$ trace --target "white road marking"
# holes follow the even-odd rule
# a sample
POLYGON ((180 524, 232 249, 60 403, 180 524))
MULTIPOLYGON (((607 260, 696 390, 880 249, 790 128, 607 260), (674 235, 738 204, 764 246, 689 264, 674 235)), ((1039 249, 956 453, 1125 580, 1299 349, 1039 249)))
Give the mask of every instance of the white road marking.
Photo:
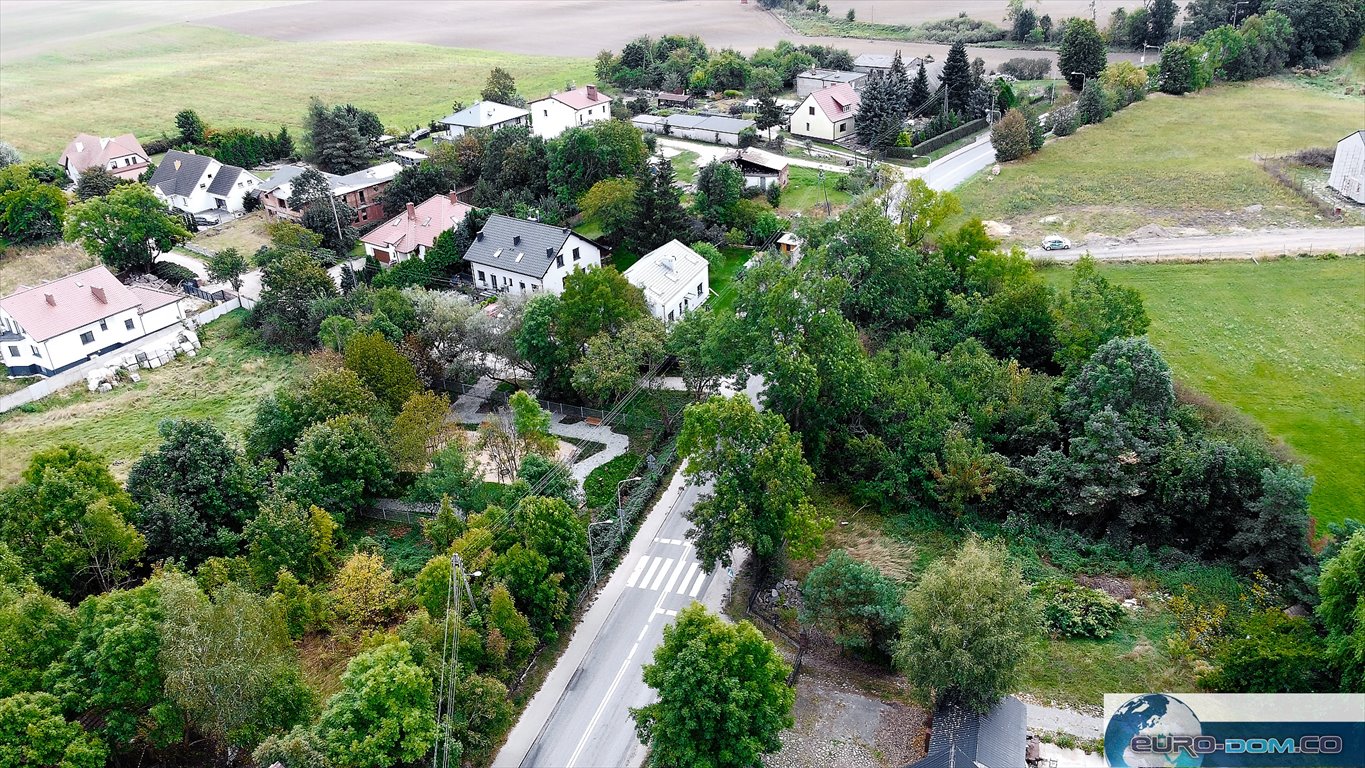
POLYGON ((678 586, 677 591, 678 594, 685 594, 688 586, 698 568, 698 562, 693 562, 678 586))
POLYGON ((649 587, 649 590, 653 591, 657 591, 667 574, 674 561, 671 559, 667 559, 649 587))
POLYGON ((644 636, 648 629, 648 622, 646 625, 642 627, 640 634, 637 637, 637 644, 642 641, 644 636))
POLYGON ((640 559, 631 573, 626 583, 627 587, 634 587, 640 576, 646 563, 651 559, 647 556, 640 559))
POLYGON ((683 559, 679 559, 676 567, 673 571, 663 590, 665 592, 672 592, 676 583, 684 569, 685 563, 683 559))
POLYGON ((703 571, 698 573, 695 581, 689 593, 689 597, 694 598, 697 596, 702 586, 706 579, 707 574, 703 571))
POLYGON ((663 558, 654 558, 649 567, 645 575, 639 584, 639 588, 648 589, 648 584, 658 566, 663 562, 663 558))

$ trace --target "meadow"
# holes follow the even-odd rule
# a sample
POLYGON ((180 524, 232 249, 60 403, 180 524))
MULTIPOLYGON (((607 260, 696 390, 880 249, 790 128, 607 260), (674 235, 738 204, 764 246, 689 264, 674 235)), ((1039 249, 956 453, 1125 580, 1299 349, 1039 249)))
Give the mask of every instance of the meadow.
POLYGON ((454 101, 475 102, 491 68, 499 65, 513 74, 523 95, 531 99, 565 87, 567 81, 591 82, 593 67, 589 59, 476 51, 421 44, 365 42, 285 42, 204 27, 179 25, 96 39, 0 65, 0 120, 4 137, 27 156, 54 160, 78 130, 106 136, 130 131, 143 140, 174 131, 174 114, 185 108, 195 109, 208 125, 276 131, 284 124, 298 139, 309 98, 316 96, 329 103, 348 102, 375 111, 390 130, 410 130, 449 114, 454 101))
POLYGON ((135 384, 125 383, 107 393, 88 393, 83 383, 0 416, 0 485, 17 481, 33 453, 73 441, 105 455, 112 462, 115 475, 125 477, 133 459, 161 442, 156 425, 168 418, 207 419, 233 437, 240 438, 253 418, 257 403, 277 389, 301 378, 306 363, 303 357, 266 350, 254 344, 252 336, 241 327, 246 313, 239 310, 201 328, 199 334, 203 347, 195 358, 183 357, 161 368, 141 371, 142 381, 135 384))
POLYGON ((1313 224, 1316 211, 1294 193, 1280 186, 1254 162, 1255 156, 1275 156, 1307 148, 1334 146, 1337 140, 1360 127, 1365 101, 1361 97, 1330 94, 1280 78, 1244 84, 1222 84, 1182 98, 1156 94, 1119 112, 1101 124, 1084 127, 1073 136, 1051 141, 1034 156, 1002 165, 998 178, 982 173, 957 190, 967 215, 1014 225, 1013 238, 1030 241, 1048 230, 1079 238, 1090 232, 1119 236, 1149 224, 1225 231, 1232 227, 1299 226, 1313 224), (1043 225, 1038 219, 1055 215, 1062 221, 1043 225))
MULTIPOLYGON (((1292 449, 1316 481, 1310 501, 1312 513, 1320 523, 1361 517, 1365 506, 1365 283, 1365 258, 1342 258, 1184 264, 1100 265, 1101 275, 1141 291, 1151 322, 1149 335, 1181 382, 1249 415, 1292 449)), ((1070 279, 1066 269, 1044 271, 1058 285, 1070 279)))

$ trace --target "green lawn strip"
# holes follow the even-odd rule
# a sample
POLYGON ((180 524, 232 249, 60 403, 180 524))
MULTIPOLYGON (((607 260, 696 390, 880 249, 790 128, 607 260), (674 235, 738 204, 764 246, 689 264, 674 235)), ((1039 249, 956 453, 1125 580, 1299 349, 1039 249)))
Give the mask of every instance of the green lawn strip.
POLYGON ((1333 146, 1339 138, 1360 127, 1361 99, 1343 98, 1269 79, 1246 84, 1222 84, 1182 98, 1156 94, 1119 112, 1102 124, 1085 127, 1073 136, 1051 141, 1034 156, 1002 165, 999 177, 981 173, 956 191, 967 215, 1014 224, 1014 238, 1030 241, 1046 229, 1075 237, 1094 231, 1119 236, 1146 224, 1198 227, 1215 231, 1235 227, 1315 224, 1314 209, 1294 193, 1280 186, 1254 162, 1254 157, 1284 154, 1310 147, 1333 146), (1062 223, 1041 225, 1039 218, 1059 214, 1062 223), (1257 214, 1242 211, 1253 204, 1264 206, 1257 214))
POLYGON ((699 169, 696 163, 699 157, 698 153, 688 150, 683 150, 669 160, 673 166, 676 178, 680 181, 687 183, 693 183, 699 169))
POLYGON ((729 247, 722 249, 722 261, 719 265, 711 264, 709 275, 710 288, 714 294, 708 302, 712 312, 719 313, 733 304, 735 293, 732 284, 742 267, 754 255, 751 249, 729 247))
POLYGON ((779 208, 785 211, 805 211, 824 204, 827 195, 830 203, 834 206, 848 205, 852 198, 850 194, 836 188, 835 183, 841 174, 826 171, 822 190, 818 169, 792 165, 788 168, 789 182, 782 192, 779 208))
POLYGON ((617 484, 630 477, 641 461, 641 457, 631 453, 625 453, 592 470, 585 480, 583 488, 587 506, 598 509, 615 508, 617 484))
POLYGON ((130 131, 144 140, 175 131, 173 116, 179 109, 192 108, 211 126, 277 131, 282 123, 299 139, 309 97, 316 95, 329 102, 349 102, 376 112, 387 128, 405 132, 449 113, 454 100, 475 101, 491 67, 501 66, 515 76, 520 92, 529 98, 540 97, 568 81, 591 82, 593 65, 589 59, 514 54, 405 43, 357 42, 288 42, 187 25, 174 25, 123 35, 90 39, 66 52, 37 56, 2 65, 6 96, 0 104, 0 120, 5 126, 5 137, 27 157, 55 160, 76 129, 107 136, 130 131))
MULTIPOLYGON (((1141 290, 1152 323, 1149 335, 1181 382, 1249 415, 1293 449, 1317 481, 1310 500, 1312 513, 1321 523, 1359 516, 1365 507, 1365 460, 1360 449, 1365 438, 1365 280, 1365 259, 1344 258, 1336 260, 1303 259, 1195 264, 1102 265, 1101 272, 1109 279, 1141 290)), ((1060 285, 1069 280, 1068 270, 1046 270, 1048 279, 1060 285)))
POLYGON ((0 416, 0 482, 15 482, 34 453, 68 442, 78 443, 103 454, 112 461, 114 474, 124 476, 132 460, 161 441, 156 426, 166 418, 208 419, 229 434, 240 437, 253 419, 258 402, 279 387, 300 379, 305 359, 252 345, 251 336, 240 327, 245 313, 239 310, 203 327, 199 333, 203 346, 195 358, 182 357, 162 368, 140 371, 142 381, 135 384, 125 383, 106 393, 89 393, 82 382, 53 395, 0 416))

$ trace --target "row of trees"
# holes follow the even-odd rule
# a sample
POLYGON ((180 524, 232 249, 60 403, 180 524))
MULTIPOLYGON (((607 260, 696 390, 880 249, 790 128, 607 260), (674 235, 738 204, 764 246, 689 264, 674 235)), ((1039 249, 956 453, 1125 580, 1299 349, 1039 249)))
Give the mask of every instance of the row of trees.
POLYGON ((287 127, 282 126, 275 135, 242 128, 218 129, 208 126, 194 110, 186 109, 176 114, 175 121, 178 133, 176 149, 206 154, 223 163, 246 168, 256 167, 264 163, 288 159, 295 156, 296 148, 287 127))
POLYGON ((696 36, 665 35, 657 39, 642 36, 626 44, 618 55, 604 50, 597 55, 596 74, 599 81, 630 89, 647 89, 703 95, 710 91, 748 91, 760 96, 773 96, 792 86, 798 74, 813 67, 846 70, 852 69, 853 57, 847 50, 818 45, 795 45, 783 39, 772 49, 759 49, 748 58, 731 49, 712 51, 696 36))
POLYGON ((1237 27, 1227 24, 1208 30, 1194 43, 1174 42, 1163 47, 1158 78, 1159 87, 1163 92, 1178 95, 1203 89, 1215 80, 1240 81, 1258 78, 1279 72, 1290 62, 1294 52, 1295 32, 1289 17, 1275 10, 1268 10, 1263 14, 1249 16, 1237 27))

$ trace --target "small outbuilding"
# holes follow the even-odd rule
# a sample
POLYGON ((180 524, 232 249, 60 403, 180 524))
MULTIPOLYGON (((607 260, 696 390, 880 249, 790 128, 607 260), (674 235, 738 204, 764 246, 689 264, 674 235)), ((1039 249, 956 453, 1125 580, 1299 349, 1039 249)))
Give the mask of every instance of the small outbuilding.
POLYGON ((691 108, 694 102, 694 98, 691 94, 683 92, 679 93, 662 91, 656 93, 655 101, 658 108, 678 108, 682 109, 691 108))
POLYGON ((766 189, 773 184, 783 188, 787 185, 789 161, 785 158, 752 148, 745 148, 728 153, 721 158, 723 162, 733 165, 743 173, 746 188, 766 189))
POLYGON ((1328 182, 1328 186, 1343 196, 1357 203, 1365 204, 1365 129, 1353 133, 1338 141, 1328 182))
POLYGON ((643 131, 684 139, 739 147, 742 133, 751 130, 756 138, 771 138, 775 128, 759 133, 753 120, 723 116, 678 114, 665 116, 645 114, 632 118, 632 124, 643 131))
POLYGON ((856 91, 862 89, 866 84, 868 76, 866 73, 813 68, 797 75, 796 82, 796 92, 798 97, 805 97, 818 90, 837 85, 846 85, 856 91))

